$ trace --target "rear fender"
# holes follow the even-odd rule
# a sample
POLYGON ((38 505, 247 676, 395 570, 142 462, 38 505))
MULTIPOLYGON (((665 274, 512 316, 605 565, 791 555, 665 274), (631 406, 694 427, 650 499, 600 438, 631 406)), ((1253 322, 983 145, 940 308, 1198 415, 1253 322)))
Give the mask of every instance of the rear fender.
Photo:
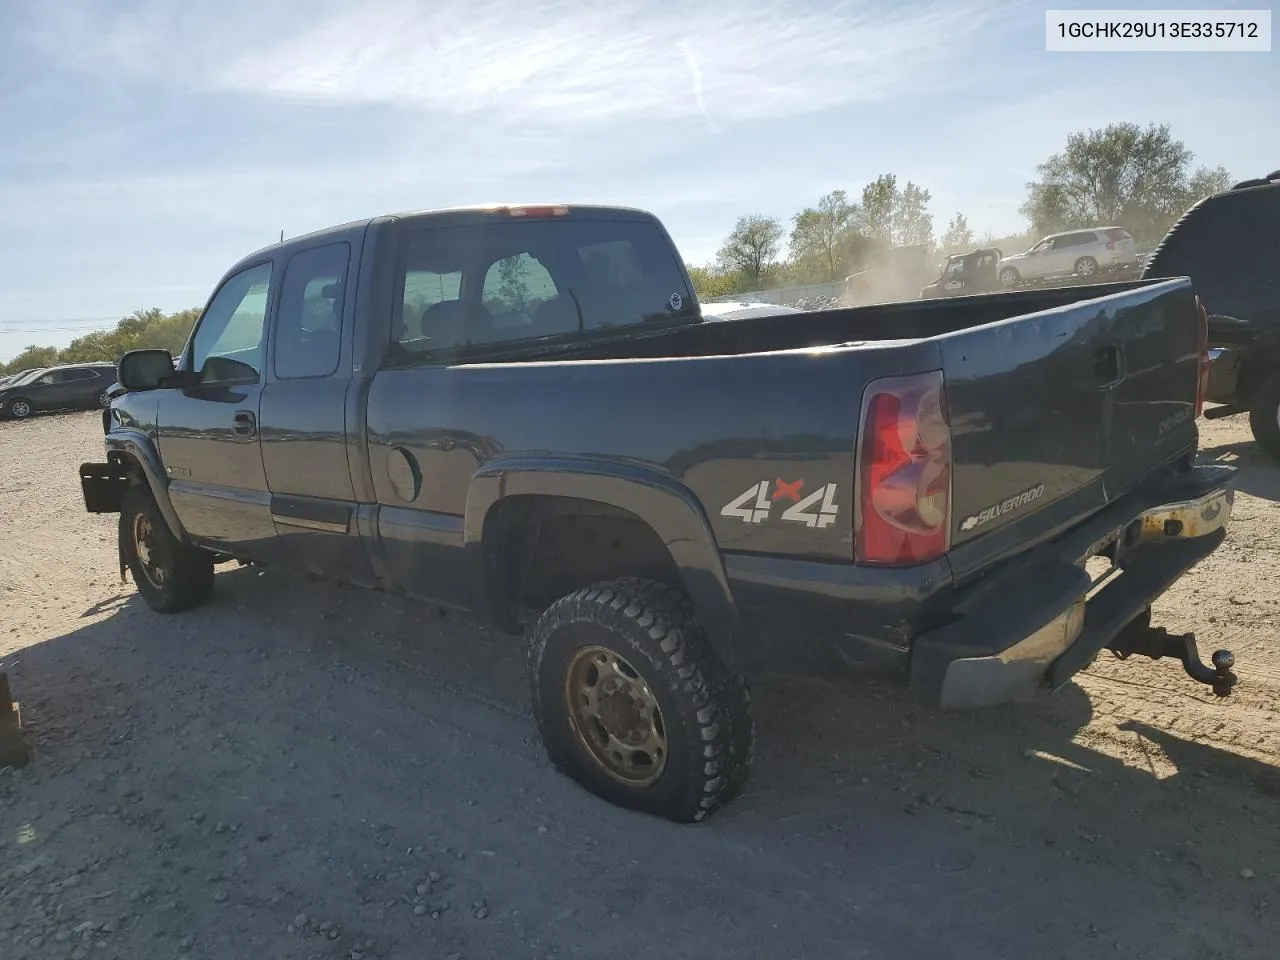
POLYGON ((617 507, 637 516, 657 534, 672 557, 701 625, 719 656, 731 669, 740 670, 741 662, 735 651, 741 635, 741 623, 709 521, 693 493, 668 473, 643 464, 582 458, 522 457, 491 461, 474 475, 468 493, 464 523, 465 555, 471 590, 488 612, 499 611, 504 604, 486 566, 482 543, 487 515, 504 498, 516 496, 545 496, 568 497, 617 507))

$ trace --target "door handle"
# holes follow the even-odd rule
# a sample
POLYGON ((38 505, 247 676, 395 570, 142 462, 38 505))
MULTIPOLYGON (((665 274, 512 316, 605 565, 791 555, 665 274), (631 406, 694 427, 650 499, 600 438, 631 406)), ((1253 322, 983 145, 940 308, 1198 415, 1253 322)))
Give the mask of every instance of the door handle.
POLYGON ((250 439, 256 436, 257 432, 256 417, 252 411, 241 410, 235 412, 232 427, 233 434, 239 438, 250 439))

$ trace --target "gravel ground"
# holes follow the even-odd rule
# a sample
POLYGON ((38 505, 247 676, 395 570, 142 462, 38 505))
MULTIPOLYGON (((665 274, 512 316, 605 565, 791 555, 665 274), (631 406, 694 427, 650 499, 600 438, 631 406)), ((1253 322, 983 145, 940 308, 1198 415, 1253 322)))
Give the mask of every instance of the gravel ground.
POLYGON ((23 770, 0 770, 0 958, 517 958, 632 956, 719 958, 1274 958, 1280 926, 1280 651, 1280 470, 1263 462, 1238 418, 1203 424, 1205 457, 1240 462, 1242 493, 1228 543, 1157 605, 1156 623, 1199 632, 1202 650, 1233 647, 1242 684, 1222 703, 1167 661, 1102 659, 1076 683, 1043 702, 967 715, 933 714, 879 683, 762 685, 757 691, 761 745, 745 795, 704 826, 681 827, 607 807, 550 771, 526 709, 520 645, 461 617, 280 572, 228 568, 209 607, 170 619, 151 613, 117 577, 113 519, 83 513, 75 467, 102 454, 99 420, 93 413, 0 424, 0 661, 23 705, 34 761, 23 770))

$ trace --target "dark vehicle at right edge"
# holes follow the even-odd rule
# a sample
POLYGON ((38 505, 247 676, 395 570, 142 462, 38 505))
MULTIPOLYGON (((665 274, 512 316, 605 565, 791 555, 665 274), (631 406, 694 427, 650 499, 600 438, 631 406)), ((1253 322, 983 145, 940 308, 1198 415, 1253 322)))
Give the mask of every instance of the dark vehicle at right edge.
POLYGON ((1152 255, 1144 271, 1143 278, 1190 277, 1209 312, 1210 373, 1205 399, 1223 405, 1205 413, 1209 419, 1247 412, 1256 442, 1271 457, 1280 461, 1280 169, 1265 177, 1242 182, 1228 191, 1207 197, 1189 209, 1168 233, 1152 255))
POLYGON ((128 353, 119 364, 124 395, 111 401, 105 461, 80 467, 87 510, 117 514, 121 561, 152 608, 173 614, 209 599, 221 560, 277 564, 481 614, 527 644, 531 703, 553 766, 607 801, 679 821, 700 821, 734 797, 747 779, 755 735, 749 684, 762 675, 881 671, 943 707, 1001 704, 1061 686, 1103 650, 1180 658, 1187 672, 1225 697, 1235 680, 1227 650, 1202 663, 1191 634, 1172 635, 1150 624, 1154 600, 1223 542, 1232 507, 1234 467, 1195 465, 1207 321, 1188 280, 1005 294, 704 322, 681 259, 661 223, 641 210, 553 205, 429 211, 373 218, 289 240, 245 257, 221 281, 176 364, 164 350, 128 353), (1096 556, 1110 563, 1095 579, 1085 567, 1096 556))

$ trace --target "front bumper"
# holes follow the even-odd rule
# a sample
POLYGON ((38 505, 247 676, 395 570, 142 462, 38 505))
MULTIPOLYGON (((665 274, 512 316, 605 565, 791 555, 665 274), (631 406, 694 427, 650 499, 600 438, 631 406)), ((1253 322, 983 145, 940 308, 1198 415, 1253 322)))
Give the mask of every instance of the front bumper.
POLYGON ((924 698, 941 706, 962 708, 986 706, 1029 697, 1039 688, 1058 688, 1109 646, 1190 568, 1218 548, 1225 536, 1233 505, 1233 467, 1198 467, 1152 490, 1145 502, 1116 504, 1062 538, 1004 566, 957 596, 954 621, 915 639, 911 657, 909 684, 924 698), (1112 575, 1095 582, 1085 570, 1086 561, 1103 554, 1113 561, 1112 575))

